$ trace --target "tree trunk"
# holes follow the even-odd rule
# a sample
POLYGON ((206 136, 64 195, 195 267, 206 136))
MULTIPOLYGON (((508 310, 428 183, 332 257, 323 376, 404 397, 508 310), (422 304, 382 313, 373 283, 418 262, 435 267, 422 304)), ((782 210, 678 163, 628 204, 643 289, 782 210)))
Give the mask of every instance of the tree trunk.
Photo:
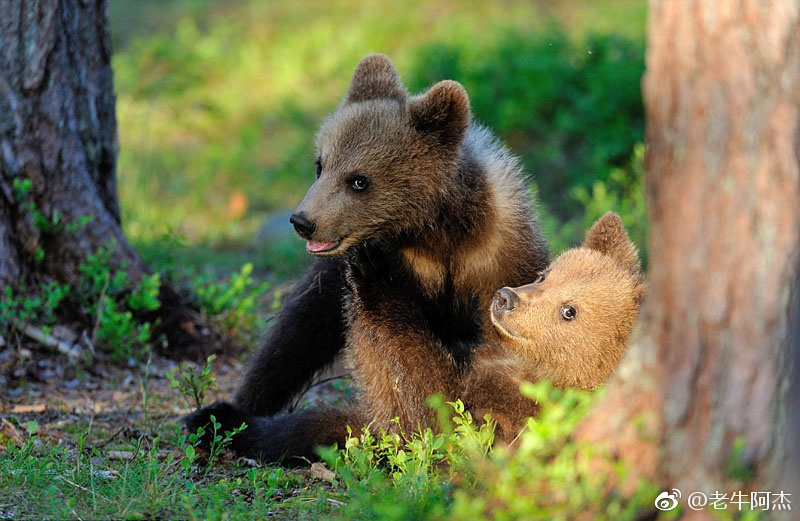
MULTIPOLYGON (((147 270, 122 232, 116 182, 117 133, 106 0, 0 0, 0 285, 14 285, 42 276, 75 285, 79 277, 78 267, 89 253, 109 244, 114 244, 115 264, 126 267, 132 280, 138 280, 147 270), (32 190, 22 193, 14 181, 31 180, 32 190), (89 218, 89 223, 75 231, 66 230, 68 223, 78 223, 89 218)), ((165 286, 162 290, 162 327, 171 341, 173 353, 199 343, 207 347, 213 337, 200 337, 195 332, 209 328, 197 326, 201 318, 189 310, 175 291, 165 286)))
POLYGON ((789 304, 796 287, 800 233, 800 161, 798 154, 800 119, 800 7, 795 0, 744 0, 729 2, 651 0, 648 33, 647 71, 642 84, 647 118, 647 181, 650 227, 649 293, 636 340, 617 377, 578 434, 588 439, 612 438, 621 456, 666 486, 692 492, 763 490, 777 492, 788 485, 789 422, 787 404, 795 349, 790 349, 789 304))
POLYGON ((2 182, 5 228, 11 231, 9 244, 3 248, 4 271, 0 273, 6 283, 13 283, 32 271, 37 248, 42 248, 45 254, 40 269, 59 280, 75 281, 77 267, 87 254, 110 241, 116 241, 118 260, 128 262, 133 275, 142 275, 144 268, 122 233, 116 191, 115 170, 117 151, 115 108, 110 60, 111 52, 105 14, 105 2, 83 2, 76 0, 45 0, 39 1, 3 0, 0 4, 0 127, 2 131, 2 182), (77 222, 83 216, 91 216, 91 223, 75 234, 59 233, 48 234, 46 242, 28 211, 24 211, 12 185, 13 179, 30 179, 33 183, 32 199, 39 211, 52 220, 55 215, 67 222, 77 222))

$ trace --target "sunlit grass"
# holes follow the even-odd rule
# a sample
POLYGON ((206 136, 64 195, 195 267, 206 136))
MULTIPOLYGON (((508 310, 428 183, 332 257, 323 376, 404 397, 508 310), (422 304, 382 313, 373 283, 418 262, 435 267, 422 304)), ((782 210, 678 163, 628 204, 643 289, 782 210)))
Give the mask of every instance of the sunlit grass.
POLYGON ((187 436, 181 437, 173 419, 154 416, 139 435, 129 431, 109 441, 114 429, 100 429, 88 418, 70 432, 15 419, 3 427, 15 437, 0 442, 8 445, 0 459, 0 514, 11 519, 129 518, 134 519, 390 519, 394 520, 585 519, 617 521, 641 519, 651 513, 658 490, 649 482, 633 480, 624 492, 622 484, 630 470, 596 446, 570 438, 595 399, 592 392, 554 389, 548 382, 523 385, 523 392, 540 405, 540 417, 531 420, 511 447, 499 443, 492 451, 493 426, 471 416, 460 403, 445 405, 439 397, 430 401, 443 420, 438 429, 403 433, 356 429, 340 448, 321 451, 328 468, 288 470, 221 457, 212 467, 205 467, 187 436))
MULTIPOLYGON (((136 23, 159 28, 155 34, 126 29, 114 62, 120 135, 119 182, 126 233, 140 246, 149 250, 168 233, 181 236, 188 246, 250 251, 264 221, 271 213, 294 207, 312 180, 313 138, 321 119, 338 105, 355 64, 365 53, 378 51, 389 54, 413 91, 449 76, 464 82, 470 92, 476 116, 497 131, 523 159, 536 178, 547 208, 560 209, 554 223, 564 223, 563 200, 572 205, 572 195, 559 184, 568 169, 585 177, 588 188, 596 177, 605 183, 610 161, 626 164, 633 142, 642 139, 641 121, 629 120, 630 107, 613 107, 602 92, 609 76, 581 79, 597 95, 592 98, 559 101, 575 119, 558 122, 558 112, 547 117, 546 100, 536 100, 553 88, 564 93, 571 89, 566 78, 588 63, 594 46, 589 34, 614 32, 641 44, 645 9, 643 1, 591 2, 437 2, 275 1, 221 2, 178 0, 161 12, 146 1, 138 11, 123 1, 111 11, 124 19, 111 20, 113 29, 136 23), (596 126, 613 124, 593 104, 620 116, 614 142, 620 151, 593 144, 588 133, 586 145, 574 145, 575 136, 596 126), (548 54, 543 42, 557 20, 575 42, 564 48, 559 32, 552 33, 557 49, 548 54), (162 13, 180 13, 173 25, 150 19, 162 13), (509 73, 523 71, 520 79, 498 77, 507 60, 509 73), (582 120, 581 114, 601 113, 596 120, 582 120)), ((637 99, 642 47, 630 57, 630 73, 619 67, 627 61, 609 62, 608 72, 596 67, 597 74, 615 74, 632 86, 633 97, 637 99)), ((555 248, 563 248, 578 236, 569 230, 555 235, 555 248)), ((289 253, 293 259, 303 254, 298 242, 289 253)), ((598 128, 598 137, 608 134, 610 129, 598 128)))

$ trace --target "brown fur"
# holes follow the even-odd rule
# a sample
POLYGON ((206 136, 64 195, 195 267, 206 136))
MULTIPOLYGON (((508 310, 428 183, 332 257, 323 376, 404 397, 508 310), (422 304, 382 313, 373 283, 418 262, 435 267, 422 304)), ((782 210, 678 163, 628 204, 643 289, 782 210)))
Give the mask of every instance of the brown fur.
MULTIPOLYGON (((318 259, 289 301, 289 313, 283 312, 236 396, 238 406, 221 403, 196 413, 187 421, 190 427, 202 425, 212 411, 234 421, 243 411, 253 415, 274 413, 320 367, 344 346, 352 360, 361 403, 358 415, 350 415, 354 427, 365 418, 375 426, 390 427, 395 416, 406 430, 431 422, 431 413, 424 401, 437 391, 452 399, 458 395, 461 373, 468 367, 474 350, 498 335, 485 312, 497 287, 521 285, 532 280, 548 264, 548 252, 532 210, 532 203, 519 162, 486 130, 471 121, 468 96, 462 86, 452 81, 441 81, 419 96, 408 95, 388 57, 370 54, 357 65, 349 90, 338 110, 324 121, 317 137, 319 175, 296 210, 293 223, 318 259), (354 179, 368 180, 366 188, 354 190, 354 179)), ((259 443, 241 448, 268 460, 289 450, 283 428, 295 433, 299 439, 308 440, 321 423, 330 424, 324 435, 346 432, 343 413, 320 410, 297 419, 259 421, 250 436, 259 443)))
MULTIPOLYGON (((441 81, 420 96, 408 97, 387 57, 372 54, 358 64, 345 102, 322 126, 317 139, 322 173, 297 209, 317 225, 313 240, 342 242, 336 250, 321 255, 331 256, 377 236, 392 237, 399 247, 400 257, 423 291, 432 297, 452 290, 452 305, 460 305, 473 297, 488 304, 496 288, 511 280, 528 281, 546 258, 544 244, 532 217, 529 196, 518 165, 485 130, 470 124, 469 99, 462 86, 452 81, 441 81), (352 175, 366 175, 371 182, 364 194, 350 194, 344 186, 352 175)), ((417 326, 427 318, 399 298, 391 285, 386 287, 386 296, 401 302, 385 302, 371 310, 360 299, 359 283, 349 279, 353 291, 348 342, 359 385, 374 418, 387 426, 393 416, 412 429, 431 413, 424 404, 427 395, 437 391, 453 397, 456 392, 456 363, 439 341, 417 326)), ((495 334, 486 316, 480 328, 489 336, 495 334)))
POLYGON ((607 380, 619 363, 636 319, 644 290, 643 277, 636 250, 617 215, 609 212, 594 224, 587 234, 583 246, 567 251, 554 260, 539 281, 512 290, 517 297, 514 309, 508 312, 495 301, 490 312, 494 325, 502 337, 502 342, 480 352, 475 358, 472 370, 465 379, 464 397, 475 409, 478 416, 488 411, 497 417, 501 432, 507 436, 517 432, 524 418, 536 414, 536 404, 519 396, 519 383, 524 380, 535 381, 549 378, 555 386, 593 389, 607 380), (578 312, 573 320, 565 320, 561 313, 562 306, 571 306, 578 312))
POLYGON ((297 208, 318 225, 314 240, 326 241, 344 239, 338 249, 318 255, 337 256, 352 245, 377 236, 411 235, 402 239, 401 250, 422 284, 432 293, 439 292, 448 278, 457 279, 456 289, 468 293, 479 291, 490 298, 499 282, 517 274, 529 274, 531 267, 546 262, 546 247, 532 213, 530 199, 518 161, 505 151, 485 129, 470 124, 469 99, 462 86, 452 81, 442 81, 420 96, 408 97, 387 57, 370 54, 357 67, 345 102, 323 125, 316 140, 323 173, 297 208), (343 188, 349 175, 368 174, 372 184, 370 197, 353 198, 343 188), (479 170, 468 186, 464 181, 464 171, 479 170), (439 225, 445 219, 455 222, 439 225))

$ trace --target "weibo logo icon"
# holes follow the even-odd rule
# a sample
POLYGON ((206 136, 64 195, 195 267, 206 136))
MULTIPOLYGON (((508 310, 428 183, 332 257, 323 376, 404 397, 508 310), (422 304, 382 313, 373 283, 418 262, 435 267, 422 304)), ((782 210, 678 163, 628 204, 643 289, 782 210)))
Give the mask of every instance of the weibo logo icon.
POLYGON ((678 502, 677 498, 681 498, 681 490, 674 488, 670 491, 665 491, 658 495, 658 496, 655 500, 655 506, 658 510, 665 511, 670 511, 674 509, 678 506, 678 502))

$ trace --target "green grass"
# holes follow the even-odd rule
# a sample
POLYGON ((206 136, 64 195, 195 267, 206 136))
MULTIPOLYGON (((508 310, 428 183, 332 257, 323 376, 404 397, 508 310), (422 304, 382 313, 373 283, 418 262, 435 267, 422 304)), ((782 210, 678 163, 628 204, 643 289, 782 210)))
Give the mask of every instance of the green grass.
POLYGON ((99 429, 89 420, 73 431, 73 437, 58 445, 33 422, 18 421, 24 439, 10 445, 0 460, 0 514, 16 519, 112 518, 117 519, 262 519, 268 516, 281 519, 378 519, 383 520, 470 519, 572 519, 581 514, 597 520, 633 520, 650 511, 658 489, 641 481, 632 493, 623 494, 616 485, 627 475, 627 469, 611 463, 599 448, 573 442, 569 436, 593 402, 593 394, 579 391, 559 391, 544 382, 523 387, 523 391, 542 406, 540 418, 531 421, 510 450, 501 445, 492 451, 493 425, 475 421, 458 403, 451 406, 432 401, 445 419, 438 434, 428 429, 417 433, 355 432, 340 450, 323 450, 327 468, 286 470, 224 459, 206 468, 168 418, 153 416, 140 427, 153 426, 144 433, 107 444, 112 429, 99 429), (598 472, 598 461, 606 461, 608 472, 598 472))
POLYGON ((0 514, 12 519, 151 519, 263 519, 276 512, 282 512, 281 518, 314 519, 317 513, 327 506, 320 499, 325 487, 318 487, 301 472, 291 472, 276 468, 250 468, 229 464, 206 474, 197 471, 188 473, 181 468, 181 456, 169 438, 141 438, 110 448, 97 448, 90 445, 91 431, 87 430, 78 435, 78 444, 74 447, 55 446, 31 436, 22 446, 8 449, 0 463, 0 514), (297 495, 284 500, 281 495, 297 495))
POLYGON ((446 77, 463 82, 469 92, 476 118, 493 129, 522 158, 540 198, 542 214, 556 251, 579 242, 586 225, 607 210, 618 210, 637 242, 644 239, 642 184, 636 146, 643 141, 643 114, 638 82, 643 71, 644 0, 556 2, 430 2, 282 1, 213 2, 206 0, 175 0, 166 3, 119 1, 112 3, 112 27, 119 52, 113 57, 120 132, 119 181, 125 231, 152 262, 173 247, 164 237, 182 237, 177 256, 194 266, 212 266, 238 254, 237 265, 249 260, 260 270, 274 271, 284 278, 302 270, 304 253, 300 241, 255 242, 266 219, 297 204, 313 179, 313 137, 320 122, 340 102, 356 62, 367 53, 378 51, 391 55, 409 88, 416 92, 446 77))

